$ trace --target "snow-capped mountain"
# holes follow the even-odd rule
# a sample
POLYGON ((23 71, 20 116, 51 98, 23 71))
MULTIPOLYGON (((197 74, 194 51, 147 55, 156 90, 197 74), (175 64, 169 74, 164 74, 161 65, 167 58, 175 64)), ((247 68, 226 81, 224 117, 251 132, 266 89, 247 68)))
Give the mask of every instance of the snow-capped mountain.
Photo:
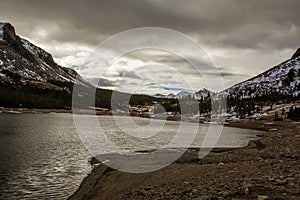
POLYGON ((185 91, 182 91, 176 94, 171 93, 167 95, 157 94, 154 95, 154 97, 159 98, 176 99, 184 99, 203 100, 207 98, 211 95, 211 91, 208 90, 204 88, 204 89, 201 90, 197 92, 193 93, 185 91))
POLYGON ((187 92, 185 91, 179 92, 176 96, 177 99, 190 99, 199 100, 203 100, 209 97, 213 93, 205 88, 201 90, 194 93, 187 92))
POLYGON ((300 47, 296 53, 292 57, 292 58, 280 64, 257 76, 246 81, 233 86, 224 92, 234 98, 245 99, 250 98, 259 97, 263 95, 267 95, 272 93, 276 93, 284 95, 291 95, 297 97, 300 93, 300 47))
POLYGON ((171 93, 167 95, 159 94, 160 93, 153 95, 155 98, 168 99, 176 99, 176 95, 172 93, 171 93))
POLYGON ((43 83, 43 87, 51 86, 50 81, 66 82, 70 83, 74 83, 82 85, 89 85, 86 81, 79 77, 76 71, 72 69, 66 68, 58 65, 54 61, 51 54, 40 48, 34 45, 28 41, 16 35, 14 27, 11 24, 7 23, 0 22, 0 83, 11 83, 15 84, 19 82, 23 83, 30 82, 34 82, 43 83))
POLYGON ((212 92, 208 90, 205 88, 201 90, 197 92, 196 92, 193 94, 195 99, 199 100, 204 99, 205 99, 211 96, 212 92))

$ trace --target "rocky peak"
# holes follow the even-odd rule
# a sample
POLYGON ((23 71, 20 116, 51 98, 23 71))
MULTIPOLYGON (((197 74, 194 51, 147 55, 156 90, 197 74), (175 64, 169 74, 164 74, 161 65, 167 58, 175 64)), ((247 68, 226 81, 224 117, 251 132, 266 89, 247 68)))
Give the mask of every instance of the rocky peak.
POLYGON ((1 45, 7 48, 13 48, 23 56, 27 59, 32 62, 36 62, 37 61, 30 51, 23 46, 21 38, 17 35, 16 34, 15 29, 10 23, 4 22, 0 22, 0 47, 1 45))
POLYGON ((4 42, 13 43, 18 43, 20 42, 20 38, 16 35, 14 27, 9 23, 5 22, 0 22, 0 41, 4 42))
POLYGON ((30 61, 33 62, 41 62, 38 60, 42 60, 53 67, 57 67, 57 65, 54 61, 52 56, 48 53, 42 49, 32 44, 28 41, 19 37, 20 36, 16 35, 15 29, 10 23, 4 22, 0 22, 0 46, 1 44, 6 46, 15 48, 18 52, 30 61))

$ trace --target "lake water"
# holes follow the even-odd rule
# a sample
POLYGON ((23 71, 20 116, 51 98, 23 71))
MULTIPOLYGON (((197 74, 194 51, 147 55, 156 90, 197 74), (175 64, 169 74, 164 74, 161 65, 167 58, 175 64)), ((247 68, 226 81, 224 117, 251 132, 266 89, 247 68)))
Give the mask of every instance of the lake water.
POLYGON ((0 199, 66 199, 80 184, 80 183, 90 170, 88 162, 89 155, 81 143, 75 129, 73 122, 72 115, 68 114, 0 114, 0 151, 1 155, 0 176, 0 199))
MULTIPOLYGON (((88 162, 90 155, 81 142, 77 133, 74 123, 73 118, 71 114, 0 114, 0 157, 1 161, 0 170, 0 199, 65 199, 73 193, 78 187, 85 176, 90 172, 91 168, 88 162)), ((128 117, 118 117, 119 121, 124 122, 121 129, 117 126, 113 117, 109 116, 102 116, 96 118, 110 140, 122 149, 122 151, 137 151, 158 148, 167 144, 177 131, 179 127, 179 123, 175 122, 166 122, 162 129, 160 130, 155 130, 156 124, 161 124, 161 120, 152 120, 151 128, 147 128, 150 119, 134 118, 134 122, 143 128, 133 128, 131 123, 127 125, 128 117), (135 130, 136 137, 141 131, 143 139, 137 139, 132 136, 129 137, 123 132, 127 130, 135 130), (147 138, 147 134, 151 134, 159 131, 159 134, 147 138)), ((218 147, 230 147, 245 146, 250 139, 256 138, 257 131, 246 130, 225 127, 217 144, 218 147)), ((207 126, 201 125, 198 129, 198 133, 192 145, 197 148, 203 139, 203 132, 207 131, 207 126)), ((195 124, 188 123, 185 127, 195 128, 195 124)), ((107 146, 106 149, 108 153, 114 151, 107 146)), ((86 119, 89 116, 80 116, 86 119)), ((86 128, 91 128, 88 123, 86 128)), ((186 133, 190 132, 187 128, 186 133)))

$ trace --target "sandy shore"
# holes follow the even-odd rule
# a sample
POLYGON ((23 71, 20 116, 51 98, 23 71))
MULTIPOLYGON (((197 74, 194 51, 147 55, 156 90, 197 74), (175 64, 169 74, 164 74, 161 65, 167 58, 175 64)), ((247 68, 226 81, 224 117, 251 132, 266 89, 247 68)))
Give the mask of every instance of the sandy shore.
POLYGON ((181 158, 169 166, 158 171, 141 174, 136 174, 126 173, 111 169, 102 164, 95 167, 90 175, 82 182, 81 186, 74 195, 70 197, 71 200, 76 199, 300 199, 300 164, 299 160, 300 152, 300 123, 290 122, 266 122, 242 121, 232 123, 231 126, 245 128, 252 128, 266 131, 260 141, 251 142, 248 147, 232 150, 213 151, 203 159, 198 159, 198 149, 191 149, 184 154, 181 158))

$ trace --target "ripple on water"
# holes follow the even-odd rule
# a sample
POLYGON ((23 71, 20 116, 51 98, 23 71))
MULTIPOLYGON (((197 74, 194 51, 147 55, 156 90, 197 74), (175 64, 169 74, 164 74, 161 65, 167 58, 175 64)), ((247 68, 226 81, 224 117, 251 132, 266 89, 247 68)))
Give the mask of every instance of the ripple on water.
POLYGON ((61 114, 57 115, 37 114, 26 114, 20 115, 0 114, 0 128, 1 132, 0 147, 1 156, 0 175, 0 199, 65 199, 73 193, 78 187, 83 179, 90 171, 90 166, 88 162, 89 155, 81 143, 74 127, 72 116, 61 114))

